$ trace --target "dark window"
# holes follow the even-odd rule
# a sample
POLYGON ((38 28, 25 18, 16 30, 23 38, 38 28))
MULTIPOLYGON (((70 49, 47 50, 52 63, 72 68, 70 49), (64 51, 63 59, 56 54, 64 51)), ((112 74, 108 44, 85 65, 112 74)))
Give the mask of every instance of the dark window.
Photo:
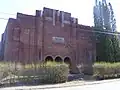
POLYGON ((41 60, 41 49, 39 52, 39 60, 41 60))

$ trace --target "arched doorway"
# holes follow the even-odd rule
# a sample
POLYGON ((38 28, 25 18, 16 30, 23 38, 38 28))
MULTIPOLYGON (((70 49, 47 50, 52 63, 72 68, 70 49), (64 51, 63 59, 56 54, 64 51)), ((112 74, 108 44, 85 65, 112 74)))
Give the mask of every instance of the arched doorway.
POLYGON ((72 67, 71 59, 69 57, 65 57, 64 59, 64 63, 68 64, 69 66, 70 71, 68 72, 72 73, 71 69, 72 69, 71 65, 72 67))
POLYGON ((71 66, 71 59, 69 57, 65 57, 64 59, 64 63, 68 64, 70 68, 71 66))
POLYGON ((56 63, 57 62, 62 62, 62 58, 58 56, 55 58, 56 63))
POLYGON ((48 56, 45 58, 45 62, 52 61, 53 61, 53 60, 52 56, 48 56))

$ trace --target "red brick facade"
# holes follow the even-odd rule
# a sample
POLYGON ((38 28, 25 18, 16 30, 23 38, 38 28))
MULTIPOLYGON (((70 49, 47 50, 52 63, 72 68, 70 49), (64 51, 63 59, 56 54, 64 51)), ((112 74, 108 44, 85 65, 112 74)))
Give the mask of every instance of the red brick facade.
POLYGON ((81 25, 79 25, 77 19, 72 17, 70 13, 60 11, 46 8, 44 8, 43 11, 36 11, 36 15, 35 16, 22 14, 23 13, 17 13, 17 17, 16 19, 10 18, 8 21, 4 35, 4 56, 4 60, 10 60, 24 62, 26 63, 33 62, 41 61, 46 60, 47 56, 49 56, 53 58, 54 61, 56 57, 60 57, 63 62, 67 56, 67 58, 71 63, 71 67, 72 71, 76 71, 76 66, 80 64, 88 65, 89 66, 88 70, 92 65, 93 61, 95 60, 96 52, 96 47, 95 43, 93 30, 92 27, 81 25))

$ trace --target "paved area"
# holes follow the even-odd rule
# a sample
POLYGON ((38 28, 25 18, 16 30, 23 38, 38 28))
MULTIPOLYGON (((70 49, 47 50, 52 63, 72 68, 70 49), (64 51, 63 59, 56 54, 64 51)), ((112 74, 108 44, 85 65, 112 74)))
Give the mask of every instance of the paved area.
POLYGON ((115 80, 110 80, 96 81, 77 81, 69 82, 62 84, 48 85, 33 86, 26 86, 14 87, 4 88, 0 88, 0 90, 49 90, 51 89, 54 90, 52 89, 57 90, 63 90, 61 89, 66 90, 81 90, 79 89, 84 90, 103 90, 101 89, 106 90, 114 90, 112 89, 116 90, 120 90, 120 79, 113 79, 115 80))
MULTIPOLYGON (((120 81, 117 81, 113 82, 106 83, 94 84, 91 85, 87 84, 89 85, 77 86, 70 87, 58 88, 54 88, 54 90, 63 90, 61 89, 66 90, 120 90, 120 81)), ((53 90, 51 89, 44 89, 47 90, 53 90)), ((41 89, 36 89, 39 90, 41 89)))

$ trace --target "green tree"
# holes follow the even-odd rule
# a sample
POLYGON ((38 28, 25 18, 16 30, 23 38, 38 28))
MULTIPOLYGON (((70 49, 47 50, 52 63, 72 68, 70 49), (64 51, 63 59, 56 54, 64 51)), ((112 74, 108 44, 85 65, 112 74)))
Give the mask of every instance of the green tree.
POLYGON ((113 43, 110 36, 109 35, 106 35, 105 39, 104 37, 104 43, 101 44, 104 44, 105 48, 104 46, 105 55, 106 56, 104 56, 106 61, 111 62, 115 61, 114 60, 114 50, 113 43))
MULTIPOLYGON (((120 52, 119 41, 116 35, 105 34, 101 33, 96 33, 96 37, 97 41, 96 46, 96 56, 97 54, 96 60, 99 61, 114 62, 118 62, 120 59, 120 52)), ((94 29, 96 30, 99 28, 95 29, 97 28, 94 29)), ((100 29, 101 31, 103 30, 101 29, 100 29)))
POLYGON ((117 36, 118 35, 113 35, 111 41, 112 39, 112 43, 114 51, 113 54, 114 54, 114 58, 115 62, 116 62, 120 61, 120 53, 119 40, 117 36))
MULTIPOLYGON (((96 37, 97 41, 96 46, 96 52, 97 58, 96 56, 97 61, 103 61, 112 62, 116 62, 120 61, 120 52, 119 41, 116 35, 113 35, 101 33, 96 33, 96 37)), ((97 31, 102 31, 100 32, 106 31, 106 33, 112 32, 117 33, 115 32, 116 30, 116 20, 114 16, 114 13, 111 3, 110 3, 107 5, 106 1, 102 1, 102 2, 100 1, 98 5, 96 0, 96 5, 94 7, 94 27, 95 25, 94 30, 97 31)))
POLYGON ((112 31, 115 32, 116 30, 116 19, 115 18, 113 9, 111 3, 108 4, 110 5, 108 5, 110 9, 109 12, 110 10, 110 22, 112 31))

